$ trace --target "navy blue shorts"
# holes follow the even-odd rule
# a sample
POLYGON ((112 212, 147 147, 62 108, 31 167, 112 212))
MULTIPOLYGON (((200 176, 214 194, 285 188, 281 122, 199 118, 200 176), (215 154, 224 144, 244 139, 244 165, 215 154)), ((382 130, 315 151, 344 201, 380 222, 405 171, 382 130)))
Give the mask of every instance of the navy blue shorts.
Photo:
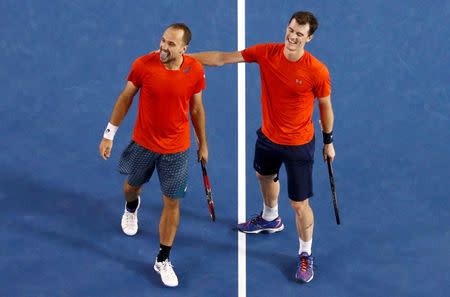
POLYGON ((294 201, 302 201, 313 196, 312 173, 314 160, 315 142, 314 138, 307 144, 297 146, 281 145, 271 142, 262 132, 260 128, 257 132, 258 138, 255 145, 254 168, 260 175, 272 175, 276 174, 278 179, 279 170, 282 164, 285 165, 288 181, 288 194, 290 199, 294 201))
POLYGON ((156 166, 160 183, 161 190, 164 195, 171 198, 184 198, 187 187, 189 150, 178 153, 170 154, 162 154, 154 152, 143 147, 132 140, 122 154, 119 163, 119 173, 128 175, 127 181, 131 186, 138 187, 149 181, 156 166))

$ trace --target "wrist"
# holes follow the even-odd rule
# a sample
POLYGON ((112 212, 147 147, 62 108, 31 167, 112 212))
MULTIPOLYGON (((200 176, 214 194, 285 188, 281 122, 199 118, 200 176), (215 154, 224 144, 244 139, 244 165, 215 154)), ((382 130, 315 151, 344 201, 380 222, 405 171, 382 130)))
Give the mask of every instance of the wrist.
POLYGON ((103 137, 104 138, 111 140, 113 140, 116 133, 119 127, 114 125, 109 122, 104 132, 103 137))
POLYGON ((326 144, 331 144, 333 141, 333 133, 332 131, 328 133, 324 132, 322 132, 323 138, 323 143, 326 144))

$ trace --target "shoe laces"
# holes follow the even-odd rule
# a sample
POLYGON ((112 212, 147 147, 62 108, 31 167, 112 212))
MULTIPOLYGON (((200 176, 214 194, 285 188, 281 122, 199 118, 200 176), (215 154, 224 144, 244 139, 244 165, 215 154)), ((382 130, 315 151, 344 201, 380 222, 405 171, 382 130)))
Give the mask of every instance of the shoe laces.
POLYGON ((125 214, 125 219, 127 223, 129 223, 133 222, 135 217, 135 213, 133 213, 126 211, 125 214))
POLYGON ((250 220, 249 223, 250 224, 256 223, 262 219, 262 215, 260 214, 255 214, 253 215, 252 215, 250 220))
POLYGON ((162 264, 161 269, 162 271, 167 272, 169 273, 171 277, 175 275, 175 273, 173 269, 173 267, 174 267, 170 261, 166 260, 161 263, 161 266, 162 264))
POLYGON ((306 271, 307 270, 310 263, 309 258, 307 257, 301 257, 300 260, 300 268, 302 271, 306 271))

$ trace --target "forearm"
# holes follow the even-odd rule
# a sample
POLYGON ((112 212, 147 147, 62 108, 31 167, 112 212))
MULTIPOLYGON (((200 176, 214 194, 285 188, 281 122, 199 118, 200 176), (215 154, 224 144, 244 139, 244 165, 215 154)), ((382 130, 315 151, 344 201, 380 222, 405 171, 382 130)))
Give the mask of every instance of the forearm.
POLYGON ((191 119, 195 132, 200 147, 207 144, 206 138, 206 134, 205 121, 206 123, 205 117, 205 113, 203 107, 202 107, 197 110, 193 111, 191 111, 191 119))
POLYGON ((334 115, 331 103, 327 102, 325 103, 319 103, 319 108, 321 124, 323 132, 328 133, 332 132, 333 131, 334 119, 334 115))
POLYGON ((192 57, 199 61, 201 64, 209 66, 220 66, 224 65, 223 52, 217 51, 206 51, 208 52, 192 53, 188 55, 192 57))
POLYGON ((133 98, 133 97, 122 94, 121 94, 117 100, 110 118, 110 123, 116 126, 120 126, 121 123, 125 117, 131 105, 133 98))

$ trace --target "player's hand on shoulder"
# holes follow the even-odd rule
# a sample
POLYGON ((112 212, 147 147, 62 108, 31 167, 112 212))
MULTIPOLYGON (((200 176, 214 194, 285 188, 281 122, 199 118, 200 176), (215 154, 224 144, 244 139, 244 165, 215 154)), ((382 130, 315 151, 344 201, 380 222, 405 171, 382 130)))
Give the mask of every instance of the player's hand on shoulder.
POLYGON ((102 139, 99 146, 100 156, 105 160, 109 158, 110 157, 113 144, 113 141, 105 138, 102 138, 102 139))

